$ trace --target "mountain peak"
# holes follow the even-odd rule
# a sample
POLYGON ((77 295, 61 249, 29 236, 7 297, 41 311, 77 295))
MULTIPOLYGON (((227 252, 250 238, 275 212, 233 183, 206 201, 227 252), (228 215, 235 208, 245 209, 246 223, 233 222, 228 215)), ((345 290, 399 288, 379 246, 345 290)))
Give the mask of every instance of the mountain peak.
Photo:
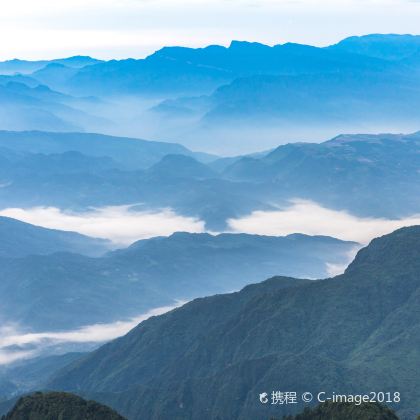
POLYGON ((377 58, 389 60, 400 60, 419 52, 420 48, 420 36, 408 34, 368 34, 370 35, 358 36, 351 36, 328 48, 377 58))
POLYGON ((364 271, 367 274, 379 268, 386 271, 388 275, 396 275, 399 277, 404 277, 420 270, 420 226, 416 225, 415 226, 405 227, 397 230, 391 233, 375 239, 366 247, 360 250, 354 260, 349 266, 346 271, 347 274, 364 271))
POLYGON ((200 178, 198 179, 215 177, 215 173, 211 168, 204 164, 189 156, 178 154, 170 154, 163 157, 161 161, 157 163, 149 169, 149 174, 167 177, 187 177, 200 178))
POLYGON ((271 48, 271 47, 265 44, 257 42, 248 41, 232 40, 229 46, 229 49, 247 49, 251 47, 254 48, 271 48))

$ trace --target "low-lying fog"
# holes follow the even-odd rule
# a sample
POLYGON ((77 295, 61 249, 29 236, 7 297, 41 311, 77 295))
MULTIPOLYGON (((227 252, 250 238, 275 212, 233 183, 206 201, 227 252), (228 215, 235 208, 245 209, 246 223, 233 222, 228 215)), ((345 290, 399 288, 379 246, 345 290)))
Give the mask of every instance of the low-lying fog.
POLYGON ((174 306, 159 307, 149 311, 132 319, 105 324, 100 324, 88 325, 78 329, 74 330, 59 332, 44 332, 32 333, 22 331, 20 327, 15 325, 8 325, 0 328, 0 365, 6 365, 21 359, 33 358, 63 346, 78 343, 81 350, 84 344, 100 344, 114 339, 127 333, 141 322, 151 317, 163 314, 185 303, 186 302, 176 302, 174 306))
MULTIPOLYGON (((0 215, 11 217, 43 227, 74 231, 91 236, 109 239, 119 246, 128 245, 136 240, 158 236, 166 236, 178 231, 205 232, 205 223, 196 218, 182 216, 169 209, 163 209, 152 212, 136 211, 129 206, 97 208, 84 213, 76 213, 51 207, 21 208, 10 208, 1 210, 0 215)), ((228 220, 229 232, 279 236, 295 233, 302 233, 312 235, 325 235, 366 244, 373 238, 390 232, 404 226, 420 224, 420 215, 414 215, 405 219, 361 218, 344 211, 338 211, 326 208, 316 203, 302 200, 292 200, 287 207, 272 211, 256 211, 244 217, 228 220)), ((10 364, 15 361, 53 352, 57 352, 57 348, 66 348, 73 343, 79 344, 78 350, 89 343, 101 343, 123 335, 144 319, 171 310, 172 306, 155 309, 134 319, 120 321, 109 324, 90 325, 72 331, 31 333, 23 330, 18 326, 8 325, 0 328, 0 365, 10 364)), ((336 265, 326 262, 328 273, 332 275, 340 274, 345 269, 345 265, 336 265)), ((358 246, 349 255, 348 262, 352 261, 358 246)))
MULTIPOLYGON (((379 132, 410 133, 418 130, 420 121, 402 121, 398 123, 389 123, 386 119, 369 122, 358 122, 353 119, 333 121, 311 120, 300 124, 296 121, 287 121, 278 117, 260 116, 243 117, 237 120, 233 117, 226 121, 221 118, 209 119, 205 116, 208 109, 199 107, 165 111, 158 109, 164 98, 150 98, 142 96, 131 95, 119 97, 109 97, 96 103, 78 104, 79 108, 88 115, 97 117, 93 118, 86 117, 83 121, 75 121, 87 131, 113 135, 179 143, 193 150, 224 156, 236 156, 274 148, 286 143, 302 141, 307 142, 322 142, 344 133, 360 133, 375 134, 379 132)), ((201 101, 199 96, 194 101, 201 101)))
POLYGON ((204 222, 192 217, 185 217, 177 214, 170 209, 161 209, 154 212, 148 211, 139 211, 130 210, 131 206, 111 206, 80 213, 71 212, 53 207, 37 207, 25 209, 19 208, 8 208, 0 211, 0 215, 9 217, 39 226, 55 229, 78 232, 82 234, 98 238, 109 239, 117 245, 124 246, 141 239, 146 239, 157 236, 168 236, 177 231, 196 233, 204 232, 204 222))
MULTIPOLYGON (((198 233, 205 232, 205 223, 197 218, 184 216, 176 213, 170 209, 159 209, 155 211, 136 211, 131 205, 100 208, 81 213, 71 212, 53 207, 17 208, 8 208, 0 211, 0 215, 10 217, 39 226, 61 230, 74 231, 90 236, 112 240, 114 244, 124 246, 141 239, 145 239, 157 236, 166 236, 179 231, 198 233)), ((420 224, 420 214, 402 219, 368 218, 358 217, 346 211, 338 211, 324 207, 314 202, 296 199, 291 201, 288 206, 274 211, 256 211, 244 217, 228 220, 229 232, 277 236, 299 233, 311 235, 324 235, 365 244, 374 238, 391 232, 401 227, 420 224)))

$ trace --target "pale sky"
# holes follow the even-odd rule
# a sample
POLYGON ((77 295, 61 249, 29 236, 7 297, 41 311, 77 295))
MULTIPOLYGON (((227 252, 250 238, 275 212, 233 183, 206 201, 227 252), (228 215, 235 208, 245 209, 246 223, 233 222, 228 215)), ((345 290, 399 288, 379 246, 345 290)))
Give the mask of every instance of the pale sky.
POLYGON ((270 45, 287 42, 296 42, 317 45, 331 44, 347 36, 371 33, 419 33, 420 11, 420 0, 60 0, 2 0, 0 15, 0 36, 2 41, 0 60, 15 58, 37 59, 44 58, 54 58, 80 54, 107 59, 111 58, 142 57, 165 45, 179 45, 197 47, 212 44, 228 45, 234 39, 264 42, 270 45))

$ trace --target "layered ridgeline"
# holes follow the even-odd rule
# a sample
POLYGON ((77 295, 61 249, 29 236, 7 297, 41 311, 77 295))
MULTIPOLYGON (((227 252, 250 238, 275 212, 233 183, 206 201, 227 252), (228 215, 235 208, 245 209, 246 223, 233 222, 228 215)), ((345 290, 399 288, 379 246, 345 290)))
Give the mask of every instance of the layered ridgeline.
POLYGON ((10 218, 0 216, 0 258, 14 258, 25 257, 31 255, 45 255, 60 252, 76 253, 91 256, 99 256, 104 254, 112 248, 111 242, 105 240, 92 238, 73 232, 68 232, 57 230, 42 228, 10 218))
POLYGON ((369 246, 361 250, 343 275, 322 281, 309 281, 280 277, 247 287, 237 293, 199 299, 171 312, 144 322, 125 336, 106 345, 63 370, 49 385, 49 389, 72 390, 108 403, 130 419, 239 419, 280 417, 290 411, 301 411, 301 402, 293 406, 261 404, 258 396, 264 392, 281 391, 318 393, 361 394, 372 392, 400 392, 401 401, 393 405, 401 414, 412 418, 419 412, 418 379, 420 328, 418 309, 420 294, 420 226, 402 229, 373 241, 369 246))
POLYGON ((51 89, 45 85, 41 85, 34 79, 19 75, 17 76, 0 76, 0 128, 8 130, 40 130, 63 131, 82 131, 89 127, 96 128, 102 127, 106 128, 110 126, 110 122, 105 118, 93 114, 89 111, 100 101, 94 98, 76 98, 51 89))
POLYGON ((237 78, 261 74, 291 74, 332 73, 338 70, 378 70, 410 61, 420 53, 419 37, 407 35, 368 35, 368 36, 348 38, 335 45, 325 48, 289 43, 272 47, 258 43, 233 41, 229 47, 214 45, 202 48, 165 47, 145 59, 136 59, 101 61, 88 57, 73 57, 48 61, 38 61, 12 60, 0 63, 0 74, 13 76, 23 74, 55 88, 86 94, 108 94, 155 93, 204 92, 237 78))
POLYGON ((73 420, 125 420, 118 413, 106 406, 93 401, 87 401, 75 395, 67 393, 57 393, 52 392, 48 393, 36 393, 28 396, 22 397, 8 414, 2 417, 2 420, 56 420, 60 419, 73 420))
POLYGON ((72 57, 49 60, 38 60, 34 61, 15 59, 0 62, 0 74, 7 75, 12 75, 21 74, 26 75, 40 70, 50 65, 63 66, 76 70, 89 65, 98 64, 100 60, 87 56, 74 56, 72 57))
POLYGON ((99 63, 101 61, 88 57, 78 56, 63 59, 32 61, 18 59, 0 62, 0 121, 2 129, 13 129, 64 130, 71 131, 77 129, 81 130, 89 126, 106 126, 109 122, 104 118, 93 115, 87 108, 91 109, 101 102, 96 98, 77 98, 51 88, 58 85, 58 81, 63 80, 78 72, 83 67, 99 63), (46 73, 49 79, 47 84, 43 83, 46 73))
POLYGON ((359 215, 391 218, 405 216, 419 212, 420 202, 417 198, 420 192, 420 174, 418 170, 420 166, 420 132, 409 135, 393 135, 389 134, 371 135, 342 135, 321 144, 295 143, 282 146, 261 157, 245 157, 233 163, 224 170, 223 175, 227 179, 244 182, 251 182, 263 185, 269 189, 271 197, 297 197, 312 200, 331 208, 344 208, 359 215))
MULTIPOLYGON (((20 258, 3 258, 0 267, 0 294, 8 298, 1 304, 0 317, 4 324, 11 324, 35 331, 56 331, 99 323, 116 321, 138 316, 154 308, 176 304, 177 300, 188 300, 200 296, 240 289, 247 284, 278 274, 309 278, 326 277, 330 266, 345 265, 357 244, 320 236, 291 235, 284 237, 274 237, 240 234, 224 234, 220 235, 177 233, 169 237, 162 237, 139 241, 127 248, 110 253, 100 258, 92 258, 78 254, 61 252, 50 255, 31 255, 20 258)), ((50 246, 55 246, 51 239, 50 246)))
POLYGON ((320 144, 298 143, 285 145, 261 154, 222 159, 189 151, 180 145, 111 137, 91 134, 61 134, 34 132, 0 132, 0 207, 13 207, 51 206, 76 210, 98 207, 142 203, 140 210, 171 208, 179 214, 203 220, 209 230, 221 231, 229 228, 229 220, 246 216, 256 210, 277 210, 291 205, 289 200, 299 198, 313 201, 336 210, 347 210, 358 216, 396 218, 409 216, 420 212, 420 134, 402 135, 344 135, 320 144))
POLYGON ((376 130, 415 131, 420 123, 416 110, 419 106, 420 53, 418 36, 373 35, 346 39, 336 45, 324 48, 289 43, 272 47, 258 43, 233 41, 229 47, 213 45, 203 48, 165 47, 144 59, 100 61, 83 57, 32 63, 18 60, 0 64, 0 127, 12 130, 33 129, 59 131, 97 131, 158 139, 172 139, 196 148, 219 152, 242 153, 273 146, 279 142, 292 139, 318 140, 344 132, 355 132, 376 130))
POLYGON ((34 154, 40 159, 45 155, 60 155, 67 152, 76 152, 88 157, 101 158, 106 157, 113 160, 113 166, 109 162, 107 167, 137 170, 147 168, 157 163, 164 157, 171 154, 190 156, 200 160, 212 160, 211 156, 204 153, 195 153, 181 145, 175 143, 141 140, 143 139, 101 135, 101 134, 73 132, 69 133, 62 133, 35 131, 14 132, 10 131, 0 131, 0 147, 3 153, 9 152, 9 157, 25 157, 25 153, 34 154))

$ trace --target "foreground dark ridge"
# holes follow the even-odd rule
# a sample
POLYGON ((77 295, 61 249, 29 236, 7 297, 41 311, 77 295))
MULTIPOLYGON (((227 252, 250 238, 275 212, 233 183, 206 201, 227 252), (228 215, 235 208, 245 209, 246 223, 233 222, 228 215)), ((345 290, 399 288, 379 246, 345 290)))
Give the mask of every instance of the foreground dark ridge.
MULTIPOLYGON (((259 393, 281 389, 285 391, 340 393, 399 392, 405 397, 393 407, 402 415, 414 417, 420 406, 420 400, 417 391, 418 379, 420 331, 418 308, 420 301, 420 226, 413 226, 376 239, 361 251, 343 275, 318 282, 311 282, 286 278, 276 278, 248 287, 237 293, 196 300, 163 316, 153 318, 141 324, 124 337, 106 345, 62 371, 50 384, 49 388, 78 391, 109 404, 131 419, 244 419, 284 415, 294 408, 263 405, 258 400, 259 393)), ((295 410, 304 408, 297 404, 295 410)))
POLYGON ((108 407, 93 401, 87 401, 73 394, 65 393, 49 392, 51 393, 35 393, 31 395, 20 398, 12 410, 6 415, 2 417, 2 420, 57 420, 61 419, 70 420, 126 420, 116 412, 108 407))

